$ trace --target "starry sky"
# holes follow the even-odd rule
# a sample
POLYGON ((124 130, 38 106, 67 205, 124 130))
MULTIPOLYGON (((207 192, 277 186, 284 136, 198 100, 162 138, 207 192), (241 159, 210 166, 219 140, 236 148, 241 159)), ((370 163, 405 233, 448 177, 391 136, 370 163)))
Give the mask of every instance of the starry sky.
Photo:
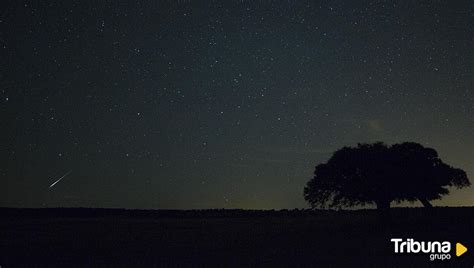
MULTIPOLYGON (((334 151, 344 146, 365 142, 383 141, 387 143, 414 141, 436 149, 445 162, 466 171, 472 182, 474 175, 474 3, 467 1, 188 1, 12 1, 0 8, 0 119, 1 123, 0 206, 25 207, 73 207, 175 208, 179 209, 212 208, 278 209, 308 207, 303 198, 303 188, 312 175, 316 164, 327 161, 334 151), (50 190, 49 185, 65 174, 64 178, 50 190)), ((435 205, 474 205, 474 188, 454 191, 435 205)))

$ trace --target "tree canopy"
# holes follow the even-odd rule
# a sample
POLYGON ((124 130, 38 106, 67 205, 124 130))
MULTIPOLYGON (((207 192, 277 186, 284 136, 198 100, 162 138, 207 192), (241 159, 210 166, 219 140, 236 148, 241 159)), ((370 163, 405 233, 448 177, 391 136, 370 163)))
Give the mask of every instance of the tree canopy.
POLYGON ((304 198, 312 207, 333 208, 348 207, 360 205, 376 204, 378 209, 389 209, 391 201, 412 201, 419 200, 426 206, 431 206, 429 201, 441 198, 449 193, 448 187, 461 188, 471 186, 466 173, 461 169, 452 167, 442 161, 434 149, 425 147, 417 143, 409 142, 388 146, 381 142, 370 144, 359 144, 355 147, 344 147, 336 151, 327 162, 316 166, 313 177, 307 184, 304 190, 304 198))

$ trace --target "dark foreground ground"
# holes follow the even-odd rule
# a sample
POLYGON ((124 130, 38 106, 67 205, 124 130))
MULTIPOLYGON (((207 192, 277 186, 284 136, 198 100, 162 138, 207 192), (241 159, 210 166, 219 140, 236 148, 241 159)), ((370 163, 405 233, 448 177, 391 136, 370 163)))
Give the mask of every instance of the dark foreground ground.
POLYGON ((349 211, 238 211, 232 210, 193 211, 141 211, 74 209, 38 209, 28 210, 0 208, 0 267, 75 266, 126 266, 130 267, 153 266, 234 267, 238 266, 301 267, 474 267, 474 208, 392 209, 393 219, 391 225, 381 225, 375 212, 371 210, 349 211), (413 238, 418 241, 448 241, 452 242, 451 259, 430 261, 430 254, 394 254, 390 238, 413 238), (454 255, 455 242, 461 242, 470 250, 460 258, 454 255))

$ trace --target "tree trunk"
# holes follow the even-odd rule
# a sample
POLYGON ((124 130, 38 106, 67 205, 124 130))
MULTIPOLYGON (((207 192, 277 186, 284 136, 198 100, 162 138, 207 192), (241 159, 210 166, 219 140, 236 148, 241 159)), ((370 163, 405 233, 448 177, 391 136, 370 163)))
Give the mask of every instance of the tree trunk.
POLYGON ((431 203, 425 198, 419 198, 419 200, 423 205, 425 208, 431 208, 433 207, 431 203))
POLYGON ((376 202, 376 204, 379 216, 383 224, 387 224, 390 220, 390 205, 391 201, 389 200, 380 200, 376 202))

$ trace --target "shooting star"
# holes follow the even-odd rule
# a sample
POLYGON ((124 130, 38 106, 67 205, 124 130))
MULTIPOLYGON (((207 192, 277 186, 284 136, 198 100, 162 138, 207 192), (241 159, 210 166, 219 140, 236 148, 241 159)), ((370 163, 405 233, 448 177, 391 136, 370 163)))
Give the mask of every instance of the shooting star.
POLYGON ((65 177, 71 173, 73 171, 71 170, 69 171, 53 183, 49 186, 49 190, 50 189, 53 187, 65 177))

